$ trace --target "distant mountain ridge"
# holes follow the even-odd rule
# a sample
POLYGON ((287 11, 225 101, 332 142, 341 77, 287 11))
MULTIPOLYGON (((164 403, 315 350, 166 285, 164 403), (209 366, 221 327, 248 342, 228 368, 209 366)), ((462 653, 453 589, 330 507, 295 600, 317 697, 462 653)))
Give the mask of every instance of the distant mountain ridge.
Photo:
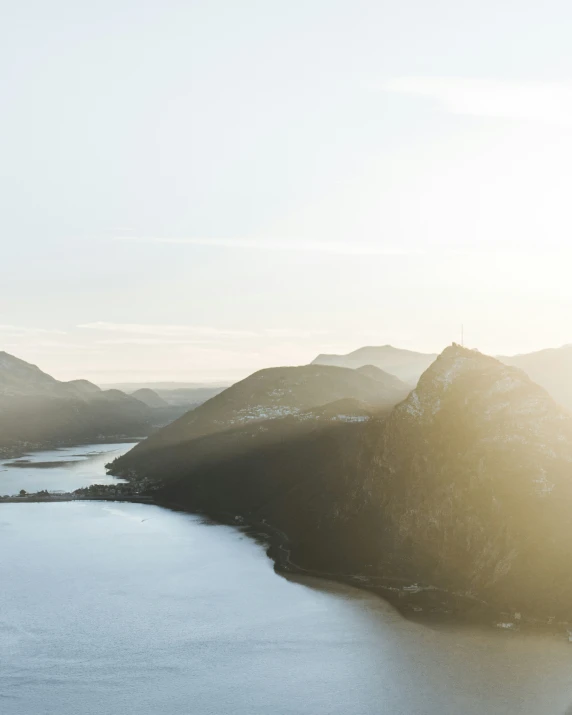
POLYGON ((142 391, 140 390, 151 390, 169 405, 181 407, 193 408, 205 402, 212 397, 226 389, 230 385, 172 382, 160 382, 152 383, 126 383, 114 385, 106 385, 107 389, 114 388, 133 395, 142 391))
POLYGON ((0 456, 62 443, 145 436, 154 428, 165 424, 180 415, 179 411, 153 409, 143 402, 118 390, 103 390, 86 380, 59 381, 33 365, 5 352, 0 352, 0 456))
MULTIPOLYGON (((380 368, 414 387, 421 375, 438 356, 434 354, 428 354, 400 349, 388 345, 377 347, 363 347, 345 355, 336 355, 320 354, 311 364, 327 364, 344 366, 356 369, 361 369, 368 365, 380 368)), ((520 368, 526 372, 531 379, 546 389, 553 398, 568 409, 572 411, 572 345, 565 345, 558 348, 550 348, 530 353, 511 356, 501 355, 496 358, 505 364, 520 368)))
POLYGON ((355 369, 362 368, 369 365, 379 368, 397 377, 408 384, 414 385, 422 373, 436 358, 438 354, 427 354, 396 348, 390 345, 383 346, 365 346, 345 355, 329 354, 321 354, 313 360, 312 364, 333 365, 355 369))
POLYGON ((168 403, 155 392, 155 391, 148 388, 142 388, 133 392, 131 396, 139 400, 148 406, 154 408, 163 408, 168 406, 168 403))
POLYGON ((572 410, 572 345, 565 345, 558 348, 550 348, 526 354, 521 354, 513 356, 499 356, 499 360, 508 365, 518 367, 526 372, 532 379, 546 389, 557 402, 572 410))

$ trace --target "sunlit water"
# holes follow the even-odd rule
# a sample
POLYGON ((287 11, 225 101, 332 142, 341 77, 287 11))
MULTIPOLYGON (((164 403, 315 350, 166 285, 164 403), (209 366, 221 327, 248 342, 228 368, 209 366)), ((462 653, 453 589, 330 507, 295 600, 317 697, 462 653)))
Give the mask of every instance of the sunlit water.
MULTIPOLYGON (((525 715, 564 713, 572 700, 572 647, 562 638, 484 629, 430 627, 406 621, 385 602, 368 593, 316 579, 288 580, 275 574, 262 546, 234 528, 207 524, 197 517, 143 504, 91 502, 0 504, 0 714, 5 715, 342 715, 458 714, 525 715)), ((71 488, 58 479, 74 480, 74 487, 103 479, 103 464, 126 445, 96 445, 70 450, 74 454, 106 449, 105 455, 77 459, 77 467, 37 470, 46 482, 25 488, 71 488)), ((62 460, 62 451, 33 455, 39 461, 62 460)), ((14 468, 15 477, 28 471, 14 468)))
POLYGON ((70 491, 92 484, 108 484, 118 481, 106 475, 104 465, 133 447, 135 443, 115 443, 111 444, 91 444, 31 453, 22 458, 31 462, 27 466, 13 466, 17 460, 6 460, 0 463, 0 495, 13 495, 23 489, 29 492, 36 492, 44 489, 70 491), (50 463, 54 465, 38 467, 33 465, 38 464, 46 465, 50 463), (59 466, 58 462, 66 462, 59 466))

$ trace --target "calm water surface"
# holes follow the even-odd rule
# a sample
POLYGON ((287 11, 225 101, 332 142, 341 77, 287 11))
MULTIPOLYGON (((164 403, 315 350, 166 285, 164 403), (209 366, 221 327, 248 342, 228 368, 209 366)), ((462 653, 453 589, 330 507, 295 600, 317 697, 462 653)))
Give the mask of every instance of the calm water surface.
POLYGON ((525 715, 564 713, 572 701, 572 647, 564 639, 493 630, 433 628, 405 621, 385 602, 364 592, 318 580, 291 581, 276 575, 261 546, 234 528, 205 524, 200 518, 144 504, 88 502, 0 504, 0 712, 4 715, 284 715, 514 714, 525 715))
POLYGON ((13 495, 23 489, 29 492, 36 492, 44 489, 70 491, 92 484, 108 484, 119 481, 106 475, 104 465, 131 449, 137 442, 132 443, 92 444, 31 453, 21 459, 29 460, 29 466, 14 466, 15 460, 0 462, 0 494, 13 495), (45 465, 40 467, 36 464, 45 465))
POLYGON ((118 715, 125 712, 143 715, 231 714, 236 715, 386 713, 515 713, 562 713, 572 701, 572 647, 562 640, 489 630, 437 630, 404 621, 390 606, 369 594, 319 581, 291 582, 275 574, 263 548, 233 528, 205 524, 198 518, 147 505, 88 502, 0 505, 0 711, 7 715, 118 715))

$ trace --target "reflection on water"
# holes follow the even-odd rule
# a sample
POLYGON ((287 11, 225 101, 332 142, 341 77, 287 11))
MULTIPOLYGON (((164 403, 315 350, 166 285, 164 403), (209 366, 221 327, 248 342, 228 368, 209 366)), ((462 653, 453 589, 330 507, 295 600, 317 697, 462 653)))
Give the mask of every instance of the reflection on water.
POLYGON ((23 489, 31 493, 46 489, 70 491, 93 484, 109 484, 119 481, 105 474, 105 464, 126 452, 134 446, 136 442, 129 443, 91 444, 32 453, 19 460, 8 460, 0 464, 0 495, 14 495, 23 489))
POLYGON ((114 715, 119 712, 146 715, 250 715, 445 714, 530 715, 565 712, 572 699, 572 648, 564 639, 485 629, 428 627, 403 620, 388 604, 369 593, 315 579, 286 579, 276 574, 262 547, 235 528, 205 524, 199 518, 146 504, 76 502, 66 503, 0 505, 0 584, 0 710, 9 715, 114 715))

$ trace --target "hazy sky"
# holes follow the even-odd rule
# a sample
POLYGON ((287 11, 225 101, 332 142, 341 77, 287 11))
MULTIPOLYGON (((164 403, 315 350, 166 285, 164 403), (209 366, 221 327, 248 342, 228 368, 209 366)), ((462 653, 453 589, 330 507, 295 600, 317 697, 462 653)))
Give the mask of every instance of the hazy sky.
POLYGON ((305 363, 319 352, 348 351, 364 344, 388 344, 433 352, 459 337, 462 322, 468 344, 489 352, 515 353, 572 342, 572 3, 534 0, 342 0, 153 0, 41 0, 6 3, 0 27, 0 173, 2 260, 0 287, 0 348, 36 363, 59 378, 85 377, 102 382, 153 379, 219 380, 237 378, 266 365, 305 363))

